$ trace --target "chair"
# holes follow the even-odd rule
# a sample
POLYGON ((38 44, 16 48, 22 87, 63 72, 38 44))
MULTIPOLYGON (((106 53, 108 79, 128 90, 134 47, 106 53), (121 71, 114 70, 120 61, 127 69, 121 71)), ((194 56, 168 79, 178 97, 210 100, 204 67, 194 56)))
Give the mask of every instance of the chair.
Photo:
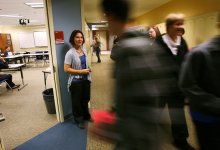
MULTIPOLYGON (((19 63, 23 63, 23 57, 19 57, 15 59, 14 60, 15 64, 17 64, 17 60, 19 60, 19 63)), ((19 52, 14 52, 14 55, 21 55, 21 53, 19 52)))
MULTIPOLYGON (((43 60, 43 55, 36 55, 36 57, 35 61, 38 65, 38 62, 42 62, 43 60)), ((34 53, 38 54, 43 53, 43 51, 37 51, 34 53)))
MULTIPOLYGON (((46 63, 47 64, 49 60, 49 55, 43 55, 44 65, 46 63)), ((42 52, 48 54, 48 51, 47 51, 42 52)))
MULTIPOLYGON (((30 58, 32 57, 29 56, 24 56, 25 63, 29 63, 30 62, 30 58), (26 61, 26 57, 28 60, 29 61, 26 61)), ((30 52, 26 51, 22 54, 30 54, 30 52)))
POLYGON ((2 112, 0 112, 0 122, 4 121, 5 119, 5 118, 2 112))

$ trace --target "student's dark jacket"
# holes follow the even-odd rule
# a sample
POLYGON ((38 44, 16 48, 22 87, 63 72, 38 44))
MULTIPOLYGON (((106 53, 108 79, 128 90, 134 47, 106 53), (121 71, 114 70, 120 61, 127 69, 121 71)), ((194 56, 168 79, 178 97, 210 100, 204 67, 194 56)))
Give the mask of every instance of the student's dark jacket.
POLYGON ((8 67, 8 66, 7 62, 2 62, 0 59, 0 69, 7 69, 8 67))
POLYGON ((188 51, 188 47, 186 41, 181 36, 181 42, 179 48, 178 46, 178 51, 177 55, 173 55, 170 49, 167 45, 163 40, 162 37, 164 34, 160 35, 162 36, 157 37, 155 42, 168 54, 173 61, 177 67, 175 72, 176 82, 173 89, 174 91, 172 92, 177 94, 171 94, 170 97, 184 97, 184 96, 180 89, 178 85, 178 80, 180 79, 178 79, 181 66, 181 65, 184 60, 184 58, 186 54, 188 51))
MULTIPOLYGON (((116 109, 121 116, 125 115, 126 117, 131 112, 133 116, 132 108, 142 108, 147 112, 148 111, 147 107, 155 106, 159 98, 168 96, 172 95, 174 91, 177 87, 177 83, 175 74, 176 68, 176 64, 174 63, 172 58, 157 45, 151 46, 151 43, 146 36, 139 32, 131 31, 126 31, 120 38, 117 47, 115 47, 114 56, 115 63, 116 67, 115 67, 116 89, 116 109)), ((136 111, 136 118, 143 109, 137 110, 136 111)))
POLYGON ((214 116, 220 118, 220 36, 217 36, 209 41, 200 45, 195 48, 187 55, 185 63, 184 63, 181 71, 179 83, 181 88, 190 100, 190 105, 192 109, 197 111, 203 114, 214 116))
POLYGON ((178 48, 178 52, 176 56, 172 54, 171 50, 170 49, 167 45, 163 40, 162 37, 164 34, 163 34, 156 39, 156 43, 162 47, 169 55, 173 56, 173 58, 178 65, 181 66, 181 64, 183 61, 184 57, 188 51, 188 47, 186 42, 182 36, 181 38, 181 42, 179 47, 178 48))

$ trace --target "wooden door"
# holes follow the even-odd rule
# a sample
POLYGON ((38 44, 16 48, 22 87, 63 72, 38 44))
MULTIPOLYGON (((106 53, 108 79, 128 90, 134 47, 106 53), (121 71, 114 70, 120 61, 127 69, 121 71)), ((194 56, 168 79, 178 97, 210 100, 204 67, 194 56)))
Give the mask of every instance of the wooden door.
POLYGON ((5 49, 6 46, 9 46, 10 47, 12 52, 14 51, 13 48, 11 37, 11 35, 9 34, 0 33, 0 45, 1 53, 3 53, 5 49))

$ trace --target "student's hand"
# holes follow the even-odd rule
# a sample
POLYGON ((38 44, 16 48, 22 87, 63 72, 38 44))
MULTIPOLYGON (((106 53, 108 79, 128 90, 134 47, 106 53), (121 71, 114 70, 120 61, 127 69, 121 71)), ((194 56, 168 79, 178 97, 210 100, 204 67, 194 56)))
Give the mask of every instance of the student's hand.
POLYGON ((82 69, 81 72, 81 74, 89 74, 91 71, 91 69, 82 69))

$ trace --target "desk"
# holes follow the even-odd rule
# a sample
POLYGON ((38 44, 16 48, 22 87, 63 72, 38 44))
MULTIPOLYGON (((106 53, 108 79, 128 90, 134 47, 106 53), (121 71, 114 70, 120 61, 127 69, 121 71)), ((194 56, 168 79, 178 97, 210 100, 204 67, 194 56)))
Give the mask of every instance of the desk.
POLYGON ((2 58, 7 59, 14 59, 21 58, 22 59, 23 58, 26 65, 26 61, 25 57, 33 56, 37 57, 35 56, 49 56, 49 53, 30 53, 28 54, 23 54, 13 55, 5 57, 2 58))
POLYGON ((16 58, 23 57, 23 54, 19 54, 17 55, 13 55, 5 57, 2 58, 6 59, 12 59, 16 58))
POLYGON ((44 79, 45 89, 47 89, 46 84, 46 82, 48 74, 51 74, 51 70, 52 69, 48 68, 46 69, 43 71, 42 71, 44 74, 44 79))
POLYGON ((49 55, 49 53, 31 53, 27 54, 23 54, 13 55, 5 57, 3 58, 7 59, 11 59, 25 56, 34 56, 45 55, 49 55))
POLYGON ((9 64, 8 66, 10 67, 6 69, 1 69, 2 72, 9 71, 20 71, 22 82, 22 87, 21 85, 18 89, 18 91, 22 89, 26 86, 28 85, 24 83, 24 79, 23 74, 22 67, 26 65, 24 64, 9 64))
MULTIPOLYGON (((6 59, 10 60, 8 59, 16 60, 17 63, 17 61, 18 57, 20 61, 23 61, 22 59, 24 58, 23 54, 20 54, 16 55, 12 55, 5 57, 2 58, 6 59)), ((26 63, 25 59, 24 61, 26 63)), ((22 62, 22 63, 23 63, 23 62, 22 62)))
POLYGON ((31 53, 29 54, 21 54, 24 56, 33 56, 46 55, 50 55, 47 53, 31 53))
POLYGON ((36 60, 43 60, 44 62, 48 59, 45 59, 46 56, 49 60, 49 54, 47 53, 30 53, 28 54, 23 54, 24 58, 27 57, 29 58, 34 56, 35 58, 36 56, 36 60))

